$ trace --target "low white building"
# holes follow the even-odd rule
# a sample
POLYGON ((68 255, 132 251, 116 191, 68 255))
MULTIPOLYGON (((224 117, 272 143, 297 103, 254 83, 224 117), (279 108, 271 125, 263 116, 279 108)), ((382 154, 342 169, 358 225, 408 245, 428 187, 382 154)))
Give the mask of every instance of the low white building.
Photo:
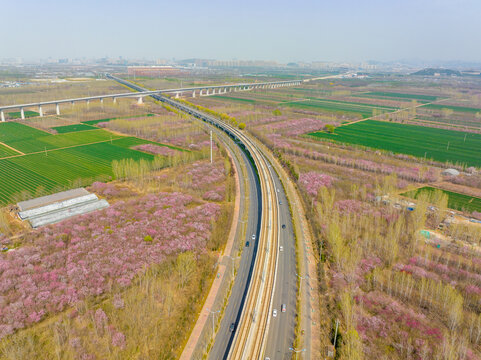
POLYGON ((452 168, 449 168, 445 170, 442 173, 442 175, 447 176, 457 176, 461 173, 457 170, 452 168))

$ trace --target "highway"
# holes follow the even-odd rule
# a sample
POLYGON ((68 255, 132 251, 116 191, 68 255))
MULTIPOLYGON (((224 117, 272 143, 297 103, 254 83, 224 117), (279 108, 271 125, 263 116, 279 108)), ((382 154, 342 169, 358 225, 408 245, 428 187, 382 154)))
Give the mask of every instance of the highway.
MULTIPOLYGON (((295 245, 289 210, 284 192, 276 173, 254 143, 240 131, 214 118, 161 95, 152 95, 157 99, 188 113, 221 129, 234 139, 245 152, 243 156, 247 163, 250 190, 248 231, 246 236, 251 245, 244 248, 238 273, 236 277, 229 302, 224 314, 216 340, 210 354, 211 359, 231 358, 236 359, 261 359, 264 355, 276 359, 290 357, 289 349, 294 339, 294 330, 296 305, 295 245), (287 312, 281 313, 281 304, 287 304, 287 312), (277 318, 271 317, 274 307, 278 312, 277 318), (235 331, 228 331, 233 322, 235 326, 235 331), (256 240, 249 239, 254 233, 256 240), (279 246, 283 246, 283 251, 279 251, 279 246)), ((124 80, 108 76, 138 91, 144 91, 141 87, 129 83, 124 80)))
POLYGON ((272 360, 276 359, 291 359, 292 354, 289 349, 292 345, 294 341, 294 328, 296 316, 296 298, 297 290, 296 267, 296 255, 295 240, 293 226, 286 195, 284 189, 276 172, 275 172, 271 166, 270 170, 274 179, 276 189, 278 189, 278 200, 283 203, 279 207, 279 220, 281 227, 279 241, 279 247, 282 246, 284 250, 279 252, 278 265, 278 272, 275 286, 275 290, 273 304, 273 308, 278 310, 278 314, 276 318, 272 318, 264 355, 272 360), (286 312, 282 314, 281 310, 282 304, 286 304, 286 312), (285 224, 285 229, 281 226, 285 224))

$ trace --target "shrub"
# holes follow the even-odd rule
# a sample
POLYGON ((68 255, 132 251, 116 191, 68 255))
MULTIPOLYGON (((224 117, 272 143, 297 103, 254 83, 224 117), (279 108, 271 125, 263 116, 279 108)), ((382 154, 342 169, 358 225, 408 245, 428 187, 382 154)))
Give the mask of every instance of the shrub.
POLYGON ((152 242, 153 240, 151 236, 150 235, 146 235, 144 238, 144 241, 147 242, 152 242))
POLYGON ((282 115, 281 111, 279 109, 275 109, 273 112, 274 117, 275 116, 279 116, 282 115))
POLYGON ((245 123, 240 123, 238 127, 239 127, 240 131, 241 130, 245 129, 246 125, 245 123))
POLYGON ((335 126, 331 124, 326 124, 325 126, 325 130, 330 133, 333 133, 335 130, 335 126))

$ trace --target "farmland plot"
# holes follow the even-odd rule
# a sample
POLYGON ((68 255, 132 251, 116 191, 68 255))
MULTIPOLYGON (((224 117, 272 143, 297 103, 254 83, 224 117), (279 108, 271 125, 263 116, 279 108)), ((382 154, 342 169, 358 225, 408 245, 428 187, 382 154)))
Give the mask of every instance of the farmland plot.
MULTIPOLYGON (((471 196, 445 190, 441 190, 448 195, 448 207, 457 210, 464 210, 470 212, 476 211, 481 213, 481 198, 471 196)), ((404 196, 410 197, 415 199, 422 193, 429 192, 433 192, 438 189, 432 187, 426 186, 413 191, 411 191, 401 194, 404 196)))
POLYGON ((346 125, 336 128, 335 133, 317 132, 309 134, 315 137, 350 144, 358 145, 421 157, 431 158, 437 161, 443 162, 462 163, 471 166, 481 166, 481 158, 479 149, 481 149, 481 135, 477 134, 411 125, 370 120, 346 125))
POLYGON ((86 145, 22 156, 6 159, 0 159, 0 204, 7 204, 12 201, 16 194, 25 191, 33 195, 40 186, 46 191, 50 192, 57 188, 67 188, 75 181, 80 179, 87 184, 99 179, 105 179, 113 176, 111 165, 112 161, 129 158, 136 160, 143 159, 152 160, 154 156, 108 142, 86 145))

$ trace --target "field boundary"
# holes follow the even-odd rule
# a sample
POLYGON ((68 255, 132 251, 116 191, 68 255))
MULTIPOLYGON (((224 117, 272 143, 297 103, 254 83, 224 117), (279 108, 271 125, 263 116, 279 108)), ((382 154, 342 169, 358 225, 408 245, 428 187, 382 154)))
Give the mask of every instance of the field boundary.
POLYGON ((366 118, 357 120, 339 125, 339 127, 356 123, 363 121, 370 120, 383 121, 388 122, 390 121, 381 118, 377 119, 379 117, 385 116, 386 114, 390 114, 390 115, 404 111, 414 109, 438 102, 450 100, 452 98, 446 98, 442 99, 439 99, 432 102, 427 103, 419 104, 413 107, 413 106, 408 107, 399 109, 391 112, 388 112, 376 115, 366 118))
POLYGON ((350 127, 341 126, 333 133, 322 131, 316 131, 304 135, 315 140, 341 143, 353 147, 376 149, 391 154, 403 154, 412 156, 418 159, 431 159, 437 162, 479 167, 481 166, 481 159, 476 149, 481 146, 481 134, 434 127, 429 127, 420 125, 376 120, 370 120, 362 122, 349 123, 350 127))
MULTIPOLYGON (((19 155, 13 155, 10 157, 23 156, 21 155, 26 155, 26 154, 17 149, 14 148, 2 142, 0 142, 0 145, 4 146, 14 151, 19 153, 19 155)), ((0 159, 4 159, 2 158, 0 158, 0 159)))

